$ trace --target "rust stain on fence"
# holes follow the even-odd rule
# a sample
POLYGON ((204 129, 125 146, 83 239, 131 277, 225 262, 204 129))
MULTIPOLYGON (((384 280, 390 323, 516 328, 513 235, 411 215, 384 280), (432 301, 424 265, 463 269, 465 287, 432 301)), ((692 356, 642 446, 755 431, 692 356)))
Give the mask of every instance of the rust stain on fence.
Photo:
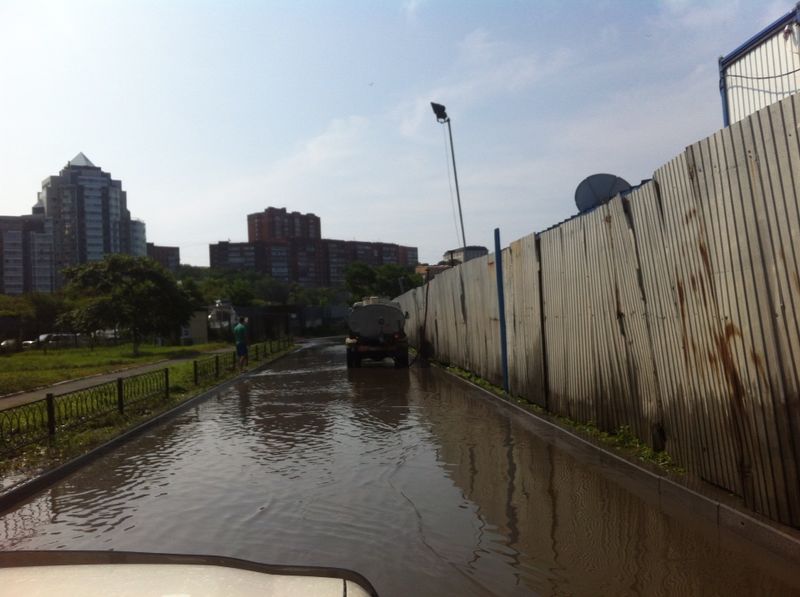
POLYGON ((751 461, 744 448, 747 426, 746 422, 747 416, 744 402, 745 392, 740 373, 737 368, 735 358, 730 347, 730 341, 737 336, 741 336, 741 332, 731 323, 725 325, 724 334, 718 334, 715 339, 718 353, 729 388, 729 395, 733 421, 738 448, 738 468, 740 473, 742 488, 745 498, 752 503, 753 499, 753 478, 751 461))
POLYGON ((677 287, 680 309, 680 314, 682 334, 681 338, 682 340, 682 348, 685 362, 687 366, 690 364, 689 357, 689 338, 686 317, 686 300, 683 283, 680 279, 678 279, 676 289, 677 287))
POLYGON ((758 353, 753 346, 750 351, 750 356, 752 361, 756 368, 759 377, 763 382, 767 383, 767 374, 764 365, 763 359, 758 353))

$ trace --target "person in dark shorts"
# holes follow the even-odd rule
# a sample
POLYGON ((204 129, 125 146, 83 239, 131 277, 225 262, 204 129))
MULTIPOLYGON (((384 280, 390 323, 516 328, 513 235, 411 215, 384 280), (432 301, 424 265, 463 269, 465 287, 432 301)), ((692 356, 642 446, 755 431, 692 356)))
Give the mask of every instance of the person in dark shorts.
POLYGON ((239 317, 239 323, 234 327, 233 331, 238 359, 239 369, 243 371, 246 367, 248 363, 247 330, 244 317, 239 317))

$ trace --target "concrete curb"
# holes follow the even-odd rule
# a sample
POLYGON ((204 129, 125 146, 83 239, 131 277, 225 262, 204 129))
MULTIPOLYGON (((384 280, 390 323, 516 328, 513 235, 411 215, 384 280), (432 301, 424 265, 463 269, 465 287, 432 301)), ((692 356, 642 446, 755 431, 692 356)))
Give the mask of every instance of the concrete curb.
POLYGON ((710 530, 720 533, 731 533, 761 548, 790 561, 800 563, 800 532, 760 516, 754 512, 747 512, 694 490, 676 481, 655 473, 594 443, 567 429, 491 392, 480 386, 442 368, 454 378, 480 391, 500 406, 521 415, 536 426, 544 426, 573 446, 605 464, 604 473, 614 482, 624 487, 652 504, 658 504, 660 510, 670 517, 701 522, 710 530))
POLYGON ((151 428, 177 415, 195 405, 206 400, 246 377, 250 373, 263 370, 277 361, 298 350, 294 348, 277 357, 208 389, 193 397, 130 429, 82 455, 76 457, 0 495, 0 514, 10 510, 24 500, 38 493, 54 483, 139 435, 151 428))

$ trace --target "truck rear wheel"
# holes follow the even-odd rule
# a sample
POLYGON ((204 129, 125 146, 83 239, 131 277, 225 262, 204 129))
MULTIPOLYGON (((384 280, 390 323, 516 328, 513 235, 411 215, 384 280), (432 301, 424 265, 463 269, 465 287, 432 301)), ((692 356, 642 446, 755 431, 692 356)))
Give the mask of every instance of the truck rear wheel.
POLYGON ((407 348, 400 351, 399 350, 394 359, 396 368, 407 368, 409 365, 409 361, 408 350, 407 348))
POLYGON ((346 354, 347 368, 356 368, 360 367, 361 361, 360 356, 356 352, 348 350, 346 354))

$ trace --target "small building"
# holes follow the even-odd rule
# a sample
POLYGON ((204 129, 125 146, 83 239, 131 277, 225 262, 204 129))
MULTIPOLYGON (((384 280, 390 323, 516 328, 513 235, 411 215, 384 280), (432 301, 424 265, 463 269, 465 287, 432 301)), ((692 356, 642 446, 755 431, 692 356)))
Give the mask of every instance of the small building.
POLYGON ((204 344, 208 342, 208 311, 206 308, 195 311, 187 325, 181 327, 181 334, 180 341, 182 345, 187 345, 204 344))
POLYGON ((433 265, 425 264, 420 264, 415 267, 415 273, 423 277, 423 280, 427 282, 433 279, 437 275, 446 270, 451 269, 452 265, 440 264, 433 265))
POLYGON ((456 264, 463 263, 472 259, 484 256, 488 254, 488 249, 483 246, 468 246, 450 250, 445 252, 441 261, 446 264, 456 264))

